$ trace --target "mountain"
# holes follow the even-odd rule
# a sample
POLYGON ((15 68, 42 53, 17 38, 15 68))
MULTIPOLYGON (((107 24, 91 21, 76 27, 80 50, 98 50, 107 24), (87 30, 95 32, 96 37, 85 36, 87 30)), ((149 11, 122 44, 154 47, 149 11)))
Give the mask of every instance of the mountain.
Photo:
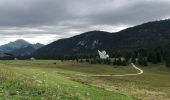
POLYGON ((22 46, 26 46, 31 44, 26 41, 21 39, 18 40, 17 40, 13 42, 11 42, 7 44, 0 46, 0 52, 3 53, 7 53, 13 51, 13 50, 21 48, 22 46))
POLYGON ((92 31, 81 34, 70 38, 62 39, 56 41, 37 50, 34 54, 35 57, 44 58, 54 58, 57 56, 82 54, 88 53, 88 54, 92 53, 98 49, 101 50, 125 50, 129 48, 138 48, 148 46, 146 47, 162 45, 170 43, 170 21, 169 19, 167 20, 163 20, 150 22, 139 25, 132 27, 126 29, 119 32, 113 33, 106 32, 100 31, 92 31))
POLYGON ((37 44, 32 44, 32 47, 37 50, 38 49, 44 46, 44 45, 40 43, 35 43, 37 44))
POLYGON ((15 56, 28 56, 32 55, 32 53, 36 50, 33 46, 29 45, 28 46, 24 46, 18 49, 12 51, 8 53, 11 54, 15 56))
POLYGON ((118 43, 120 44, 118 45, 125 47, 125 46, 128 47, 136 47, 147 46, 145 45, 150 46, 154 46, 159 45, 166 44, 170 42, 170 19, 167 20, 155 21, 142 24, 142 25, 135 26, 121 31, 119 32, 117 32, 117 38, 119 38, 115 41, 122 41, 118 43))
POLYGON ((7 44, 0 46, 0 53, 6 53, 11 54, 17 56, 21 56, 30 55, 36 50, 44 46, 44 45, 39 43, 33 44, 30 43, 24 40, 20 39, 18 40, 17 40, 13 42, 11 42, 7 44))
POLYGON ((52 43, 46 46, 41 48, 42 49, 38 49, 35 53, 34 52, 35 56, 50 56, 50 57, 66 54, 72 54, 80 52, 87 52, 95 50, 97 48, 101 49, 104 48, 108 48, 110 47, 110 43, 112 40, 112 34, 107 32, 99 31, 90 31, 92 32, 87 32, 73 37, 59 40, 52 43))

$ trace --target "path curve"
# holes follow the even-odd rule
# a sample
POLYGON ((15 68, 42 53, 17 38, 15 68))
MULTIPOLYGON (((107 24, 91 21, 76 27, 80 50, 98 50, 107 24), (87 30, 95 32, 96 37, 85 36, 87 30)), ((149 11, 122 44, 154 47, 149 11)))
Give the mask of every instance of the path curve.
POLYGON ((143 70, 137 67, 136 66, 135 64, 131 63, 132 67, 139 71, 138 73, 134 74, 127 74, 113 75, 87 75, 75 74, 81 76, 86 76, 99 77, 112 76, 119 76, 117 77, 121 76, 119 77, 126 76, 134 76, 143 74, 145 72, 143 70))

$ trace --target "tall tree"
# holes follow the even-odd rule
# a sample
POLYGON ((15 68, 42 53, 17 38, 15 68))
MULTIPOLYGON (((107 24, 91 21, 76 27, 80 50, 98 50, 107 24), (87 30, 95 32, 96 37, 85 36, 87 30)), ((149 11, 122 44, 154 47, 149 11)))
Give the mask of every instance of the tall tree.
POLYGON ((134 57, 132 58, 131 59, 131 63, 134 63, 135 65, 136 61, 136 58, 134 57))
POLYGON ((166 57, 165 64, 166 62, 166 67, 170 67, 170 50, 169 48, 166 52, 166 57))
POLYGON ((121 65, 122 63, 122 62, 121 58, 118 58, 117 63, 117 65, 121 65))
POLYGON ((157 64, 158 62, 158 58, 156 53, 154 51, 152 54, 151 61, 153 64, 157 64))

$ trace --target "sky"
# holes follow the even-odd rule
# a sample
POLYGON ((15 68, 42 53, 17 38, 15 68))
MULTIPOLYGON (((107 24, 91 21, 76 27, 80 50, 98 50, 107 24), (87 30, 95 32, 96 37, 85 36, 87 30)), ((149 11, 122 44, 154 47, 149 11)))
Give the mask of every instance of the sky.
POLYGON ((146 22, 170 18, 170 0, 0 0, 0 45, 13 41, 17 39, 24 39, 32 43, 37 43, 37 42, 45 44, 49 44, 49 43, 57 40, 63 38, 67 38, 87 31, 98 30, 112 32, 116 32, 129 27, 141 24, 146 22))

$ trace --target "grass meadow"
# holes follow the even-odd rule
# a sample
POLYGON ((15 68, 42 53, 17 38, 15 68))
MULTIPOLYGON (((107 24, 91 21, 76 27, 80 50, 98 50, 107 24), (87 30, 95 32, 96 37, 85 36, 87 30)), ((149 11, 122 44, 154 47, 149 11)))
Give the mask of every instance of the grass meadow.
POLYGON ((103 65, 82 63, 78 63, 71 61, 64 61, 64 62, 53 60, 5 60, 0 62, 0 100, 60 100, 170 100, 170 78, 169 80, 170 73, 170 69, 166 68, 163 64, 159 64, 155 65, 151 64, 147 67, 143 67, 136 65, 144 70, 144 74, 136 76, 114 77, 113 76, 107 77, 100 77, 80 76, 82 75, 109 74, 114 75, 121 74, 138 73, 131 65, 125 67, 121 66, 103 65))

